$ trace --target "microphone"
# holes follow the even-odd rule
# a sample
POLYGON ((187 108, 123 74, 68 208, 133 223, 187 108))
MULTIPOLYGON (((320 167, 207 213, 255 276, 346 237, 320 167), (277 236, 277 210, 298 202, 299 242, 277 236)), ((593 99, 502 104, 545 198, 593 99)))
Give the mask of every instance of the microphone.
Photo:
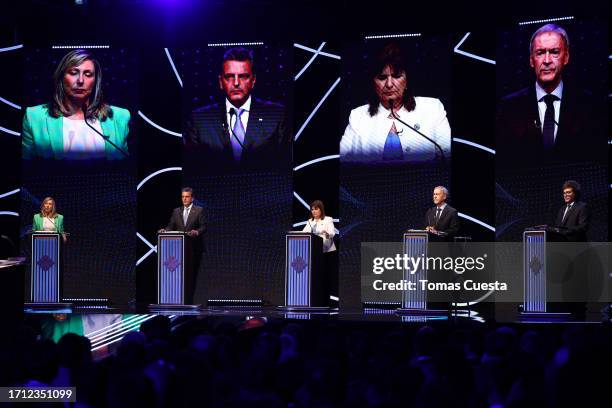
POLYGON ((229 125, 231 134, 233 135, 235 139, 243 150, 244 150, 244 146, 243 144, 235 133, 233 129, 232 122, 232 117, 236 115, 236 120, 240 120, 237 115, 235 108, 231 107, 229 111, 230 117, 229 121, 230 123, 229 125))
POLYGON ((435 141, 421 132, 416 128, 408 124, 400 119, 395 113, 393 108, 393 104, 394 100, 393 99, 389 99, 389 103, 392 117, 415 132, 416 133, 429 141, 440 151, 442 161, 445 162, 445 158, 444 153, 440 145, 435 141))
POLYGON ((85 121, 85 124, 96 133, 102 137, 105 141, 111 145, 116 149, 122 153, 126 159, 130 155, 110 140, 109 136, 107 136, 100 132, 96 129, 89 123, 88 124, 87 117, 88 119, 87 110, 85 104, 83 104, 81 108, 83 112, 85 121))

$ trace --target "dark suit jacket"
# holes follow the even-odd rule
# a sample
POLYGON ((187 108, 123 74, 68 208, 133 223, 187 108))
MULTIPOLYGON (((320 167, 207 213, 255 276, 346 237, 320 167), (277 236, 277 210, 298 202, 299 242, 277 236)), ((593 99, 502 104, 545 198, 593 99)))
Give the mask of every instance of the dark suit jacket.
POLYGON ((457 234, 459 230, 460 226, 459 221, 458 214, 457 210, 447 204, 443 210, 438 221, 434 223, 436 211, 437 207, 435 206, 429 209, 426 213, 426 226, 434 226, 436 230, 447 233, 449 238, 451 238, 457 234))
POLYGON ((200 238, 206 230, 206 224, 203 212, 203 208, 194 204, 188 216, 187 224, 185 225, 183 221, 183 206, 174 209, 169 222, 165 229, 169 231, 182 231, 187 232, 193 230, 197 230, 200 238))
POLYGON ((587 203, 577 200, 569 210, 564 221, 562 221, 566 206, 564 204, 559 210, 555 222, 556 226, 561 228, 563 234, 569 242, 586 242, 587 240, 586 233, 588 229, 590 221, 590 213, 587 203))
POLYGON ((538 104, 535 89, 535 84, 502 98, 497 110, 496 133, 496 154, 501 163, 511 166, 530 164, 564 163, 581 161, 606 160, 607 150, 606 136, 604 131, 606 120, 600 113, 605 102, 597 103, 591 95, 584 91, 573 88, 564 82, 564 86, 556 138, 554 147, 548 151, 544 149, 543 138, 538 110, 538 104))
POLYGON ((230 139, 230 131, 227 124, 227 114, 225 108, 225 102, 202 107, 193 111, 187 125, 185 142, 197 156, 202 158, 202 163, 208 169, 224 171, 230 169, 255 169, 288 170, 292 164, 291 135, 285 117, 285 110, 282 105, 252 97, 244 143, 244 150, 241 156, 240 162, 236 162, 233 157, 230 139))

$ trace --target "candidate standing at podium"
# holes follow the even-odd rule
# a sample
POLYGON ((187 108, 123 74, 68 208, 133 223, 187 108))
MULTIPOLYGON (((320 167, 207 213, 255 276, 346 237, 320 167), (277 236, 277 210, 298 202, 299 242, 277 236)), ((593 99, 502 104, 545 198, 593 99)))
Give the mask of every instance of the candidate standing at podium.
POLYGON ((165 228, 157 232, 176 231, 180 231, 185 232, 192 241, 193 255, 193 270, 185 270, 185 303, 189 304, 193 303, 193 297, 201 258, 203 251, 203 241, 202 236, 206 230, 206 224, 203 212, 203 208, 193 204, 194 197, 192 188, 186 187, 182 189, 181 196, 182 206, 174 209, 168 224, 165 228))
POLYGON ((433 195, 433 202, 435 206, 429 209, 426 214, 426 223, 427 227, 425 229, 433 234, 438 234, 445 237, 447 240, 451 240, 458 233, 460 226, 457 210, 446 203, 446 201, 449 195, 448 189, 443 186, 438 186, 434 188, 433 195))
POLYGON ((302 232, 309 232, 318 235, 323 239, 323 250, 324 254, 323 259, 325 276, 327 276, 326 287, 326 293, 337 298, 338 290, 338 278, 337 255, 336 247, 333 240, 335 233, 335 229, 332 217, 326 216, 325 213, 324 204, 319 200, 315 200, 310 204, 311 212, 311 216, 307 221, 305 226, 302 232))
POLYGON ((586 234, 589 227, 590 219, 590 213, 587 203, 580 201, 581 191, 579 183, 573 180, 568 180, 563 184, 562 188, 564 204, 558 211, 555 223, 556 227, 560 228, 560 233, 565 237, 567 241, 574 242, 586 242, 587 238, 586 234))
POLYGON ((34 214, 32 225, 32 231, 48 231, 60 233, 64 242, 67 240, 66 236, 64 233, 63 215, 57 213, 56 209, 55 200, 51 197, 45 197, 41 204, 40 213, 34 214))

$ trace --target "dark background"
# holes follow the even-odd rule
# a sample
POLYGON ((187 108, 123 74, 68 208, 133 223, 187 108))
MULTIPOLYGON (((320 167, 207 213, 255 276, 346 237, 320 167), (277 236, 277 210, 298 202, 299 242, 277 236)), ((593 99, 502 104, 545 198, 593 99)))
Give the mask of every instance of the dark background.
MULTIPOLYGON (((281 40, 303 44, 316 49, 322 41, 328 41, 323 50, 342 56, 345 43, 360 43, 365 35, 420 32, 432 35, 449 35, 454 45, 468 32, 472 33, 461 49, 496 60, 496 31, 515 29, 519 21, 573 15, 578 21, 609 15, 606 3, 559 1, 552 5, 529 2, 500 4, 481 2, 444 5, 424 3, 393 7, 370 5, 357 10, 352 2, 286 2, 241 0, 230 5, 220 1, 197 2, 193 0, 152 2, 108 0, 89 2, 85 8, 66 1, 25 1, 4 10, 0 17, 0 48, 21 44, 29 48, 83 41, 96 44, 102 42, 132 50, 139 58, 139 110, 161 126, 180 133, 181 123, 181 90, 162 48, 168 47, 173 57, 177 49, 200 48, 209 42, 257 41, 276 43, 281 40), (391 17, 403 24, 390 22, 391 17)), ((496 91, 496 66, 453 53, 449 119, 453 135, 494 148, 494 126, 496 91)), ((454 142, 451 174, 452 206, 490 225, 495 225, 495 166, 494 155, 454 142)), ((167 222, 171 209, 180 205, 179 196, 182 180, 180 171, 169 171, 152 178, 139 189, 137 195, 137 229, 147 241, 155 244, 155 231, 167 222)), ((335 89, 294 146, 294 164, 300 164, 312 159, 338 153, 338 143, 347 120, 341 113, 340 89, 335 89)), ((181 140, 151 127, 132 111, 132 118, 138 121, 140 143, 137 176, 139 181, 156 171, 182 165, 181 140)), ((294 85, 294 129, 298 128, 334 81, 341 75, 342 61, 319 57, 294 85)), ((319 198, 325 202, 328 214, 336 218, 339 213, 338 184, 338 160, 328 160, 294 172, 294 190, 307 202, 319 198)), ((25 105, 21 87, 24 69, 24 49, 0 53, 3 78, 0 82, 0 96, 19 105, 25 105)), ((20 138, 0 131, 1 172, 0 194, 20 187, 20 138)), ((136 298, 145 303, 154 299, 155 252, 136 266, 136 298)), ((0 126, 20 132, 23 112, 0 102, 0 126)), ((462 232, 479 240, 494 240, 494 232, 462 219, 462 232)), ((0 231, 18 241, 20 218, 0 214, 0 231)), ((20 211, 19 194, 0 198, 0 211, 20 211)), ((294 49, 294 75, 313 54, 294 49)), ((304 221, 307 215, 306 207, 293 199, 293 223, 304 221)), ((138 260, 151 249, 141 240, 136 238, 138 260)), ((345 224, 341 220, 337 226, 341 232, 345 224)))

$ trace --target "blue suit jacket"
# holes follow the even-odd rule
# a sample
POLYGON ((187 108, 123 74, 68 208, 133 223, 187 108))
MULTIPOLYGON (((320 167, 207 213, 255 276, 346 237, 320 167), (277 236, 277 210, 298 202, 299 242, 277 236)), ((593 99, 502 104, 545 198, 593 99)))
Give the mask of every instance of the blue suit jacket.
MULTIPOLYGON (((64 159, 63 134, 63 117, 54 118, 50 115, 46 104, 27 108, 23 121, 22 136, 23 158, 28 159, 36 158, 53 159, 64 159)), ((111 106, 113 115, 100 123, 104 135, 108 136, 109 140, 127 152, 127 138, 129 131, 130 112, 122 108, 111 106)), ((110 144, 105 142, 105 156, 108 160, 124 158, 123 154, 110 144)))

